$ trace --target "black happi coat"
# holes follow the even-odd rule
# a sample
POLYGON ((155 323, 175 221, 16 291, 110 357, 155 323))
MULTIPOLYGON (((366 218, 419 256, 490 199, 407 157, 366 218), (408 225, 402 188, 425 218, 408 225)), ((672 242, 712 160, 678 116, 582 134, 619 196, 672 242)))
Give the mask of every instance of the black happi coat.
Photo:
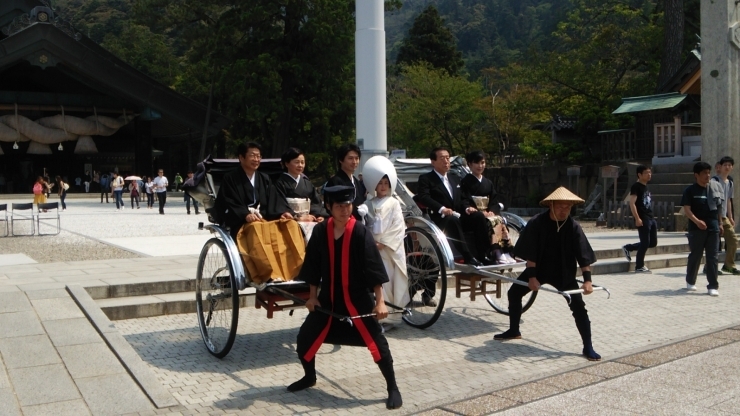
POLYGON ((224 175, 217 197, 216 207, 226 225, 230 227, 233 232, 237 232, 246 222, 246 217, 249 213, 248 207, 255 207, 259 204, 260 213, 265 220, 271 220, 278 219, 282 213, 290 211, 286 201, 278 199, 268 175, 260 171, 255 171, 255 186, 253 187, 244 170, 240 167, 224 175))
MULTIPOLYGON (((374 287, 390 281, 372 235, 363 225, 356 221, 350 237, 349 259, 343 259, 341 250, 334 250, 335 264, 330 264, 329 244, 334 245, 333 230, 328 228, 334 221, 325 221, 316 225, 306 249, 305 258, 303 265, 296 280, 304 281, 311 285, 319 286, 321 290, 318 298, 323 308, 332 310, 337 313, 344 315, 348 314, 347 306, 343 294, 343 288, 340 270, 335 270, 334 281, 334 304, 331 299, 331 267, 340 266, 342 259, 349 262, 348 291, 350 300, 360 314, 371 313, 375 303, 372 293, 374 287), (332 236, 332 241, 329 241, 329 232, 332 236)), ((346 233, 340 238, 343 240, 348 237, 346 233)))
MULTIPOLYGON (((381 285, 389 280, 372 236, 366 228, 352 218, 348 224, 352 231, 346 231, 340 239, 334 239, 333 218, 315 226, 307 248, 304 264, 297 278, 321 289, 318 298, 322 308, 331 310, 341 315, 351 316, 371 313, 375 305, 371 291, 376 286, 381 285)), ((367 346, 376 362, 380 361, 383 356, 390 356, 386 340, 382 335, 379 323, 372 316, 354 320, 354 327, 317 311, 309 313, 298 335, 298 351, 304 360, 311 361, 320 347, 325 342, 342 345, 367 346)))
MULTIPOLYGON (((308 198, 310 201, 310 214, 317 217, 326 217, 330 216, 324 208, 320 197, 316 189, 307 177, 301 176, 297 183, 288 173, 282 173, 275 181, 275 188, 278 194, 282 198, 308 198)), ((295 216, 295 212, 290 210, 291 214, 295 216)))
POLYGON ((548 210, 533 217, 521 233, 514 249, 514 255, 536 263, 536 277, 541 283, 548 282, 557 287, 566 286, 575 280, 578 265, 582 267, 588 266, 596 262, 595 254, 580 225, 569 216, 558 233, 556 221, 550 219, 550 211, 548 210))
POLYGON ((467 174, 462 180, 460 184, 463 196, 463 199, 469 201, 472 207, 477 209, 472 196, 483 197, 488 197, 489 199, 487 211, 494 212, 498 211, 498 203, 496 200, 497 194, 491 181, 485 177, 482 177, 480 181, 472 174, 467 174))

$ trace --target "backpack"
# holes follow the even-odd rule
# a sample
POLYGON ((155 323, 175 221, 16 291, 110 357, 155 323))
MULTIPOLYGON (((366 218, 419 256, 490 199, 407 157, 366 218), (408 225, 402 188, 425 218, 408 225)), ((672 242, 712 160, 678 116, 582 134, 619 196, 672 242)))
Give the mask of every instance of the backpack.
POLYGON ((36 195, 41 195, 43 192, 43 188, 41 184, 39 183, 35 183, 33 187, 33 194, 36 195))

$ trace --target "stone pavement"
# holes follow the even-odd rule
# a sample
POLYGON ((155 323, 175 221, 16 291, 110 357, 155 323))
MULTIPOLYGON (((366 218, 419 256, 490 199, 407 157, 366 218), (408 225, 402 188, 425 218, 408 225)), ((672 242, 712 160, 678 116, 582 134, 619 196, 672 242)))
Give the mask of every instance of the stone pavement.
POLYGON ((0 415, 50 415, 119 414, 152 410, 154 406, 129 375, 124 367, 65 290, 54 290, 20 291, 0 293, 0 415))
MULTIPOLYGON (((317 361, 319 380, 316 387, 296 394, 285 392, 285 386, 301 376, 302 371, 294 353, 296 332, 306 313, 298 310, 292 317, 284 312, 267 321, 262 311, 242 309, 237 338, 232 351, 221 361, 210 356, 203 346, 194 315, 179 315, 121 321, 114 324, 182 405, 177 411, 182 413, 295 414, 372 414, 384 412, 385 387, 382 377, 364 348, 322 346, 317 361)), ((425 331, 403 326, 388 333, 398 379, 404 398, 404 406, 397 414, 421 412, 547 376, 594 365, 580 357, 581 344, 567 306, 560 297, 541 293, 533 306, 523 317, 523 340, 503 343, 492 341, 492 334, 508 328, 507 318, 494 312, 483 299, 472 303, 467 299, 455 299, 451 290, 444 311, 438 322, 425 331)), ((740 324, 736 299, 740 294, 739 276, 721 277, 720 298, 711 298, 703 291, 688 294, 684 289, 683 268, 660 270, 650 275, 629 274, 596 276, 595 281, 612 289, 611 300, 599 293, 587 297, 597 351, 608 360, 740 324)), ((685 404, 693 402, 693 396, 684 396, 685 404)), ((548 395, 563 391, 552 386, 548 395)))

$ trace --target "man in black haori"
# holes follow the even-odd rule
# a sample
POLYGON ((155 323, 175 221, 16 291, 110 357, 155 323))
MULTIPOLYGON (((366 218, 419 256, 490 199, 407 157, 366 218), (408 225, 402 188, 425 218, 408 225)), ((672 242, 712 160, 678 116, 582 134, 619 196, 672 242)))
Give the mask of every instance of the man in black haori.
MULTIPOLYGON (((494 340, 522 339, 519 327, 522 310, 522 299, 530 290, 537 291, 541 284, 549 284, 560 291, 574 290, 579 288, 576 278, 577 264, 581 268, 584 282, 581 288, 586 296, 593 292, 590 265, 596 262, 596 257, 580 225, 569 216, 572 206, 585 202, 580 198, 563 187, 559 187, 539 204, 550 209, 533 217, 521 233, 514 250, 515 256, 527 260, 527 267, 517 280, 528 282, 528 286, 512 285, 508 292, 510 327, 506 332, 494 336, 494 340)), ((570 308, 583 342, 583 354, 589 361, 599 361, 602 357, 595 352, 592 346, 590 322, 582 294, 572 294, 570 308)))
POLYGON ((317 224, 307 246, 304 264, 296 280, 304 281, 309 284, 310 292, 306 305, 310 312, 299 331, 296 349, 306 376, 287 387, 288 391, 295 392, 314 386, 316 382, 315 355, 323 343, 357 346, 366 346, 380 369, 387 383, 388 397, 386 403, 387 408, 393 409, 402 407, 402 398, 397 386, 393 366, 393 361, 387 341, 381 331, 381 326, 373 316, 353 320, 353 326, 313 309, 319 307, 344 316, 354 316, 375 313, 378 320, 388 317, 388 311, 384 303, 382 284, 389 280, 372 234, 363 226, 356 221, 352 214, 356 188, 349 186, 334 186, 324 188, 325 201, 331 216, 328 220, 317 224))
POLYGON ((256 143, 241 143, 237 150, 240 167, 224 175, 216 200, 216 211, 223 214, 223 221, 230 229, 230 234, 234 239, 243 225, 251 222, 267 220, 275 220, 281 218, 292 219, 290 208, 285 201, 279 198, 268 175, 257 170, 261 163, 261 147, 256 143))
POLYGON ((325 187, 340 186, 350 186, 355 188, 355 198, 352 202, 354 207, 353 214, 356 220, 361 221, 364 214, 360 214, 357 210, 357 207, 365 202, 367 191, 363 182, 353 175, 359 166, 361 155, 361 149, 355 144, 349 143, 341 146, 336 153, 338 171, 326 182, 325 187))

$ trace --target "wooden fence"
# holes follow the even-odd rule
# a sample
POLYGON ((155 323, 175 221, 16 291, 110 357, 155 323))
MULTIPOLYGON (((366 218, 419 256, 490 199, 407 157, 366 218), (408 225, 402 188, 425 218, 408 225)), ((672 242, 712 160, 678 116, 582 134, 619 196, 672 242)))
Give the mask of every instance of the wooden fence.
MULTIPOLYGON (((607 227, 612 228, 627 228, 631 229, 635 228, 635 223, 628 202, 617 202, 609 201, 607 213, 607 227)), ((675 231, 675 202, 653 202, 653 216, 657 223, 658 230, 675 231)))

